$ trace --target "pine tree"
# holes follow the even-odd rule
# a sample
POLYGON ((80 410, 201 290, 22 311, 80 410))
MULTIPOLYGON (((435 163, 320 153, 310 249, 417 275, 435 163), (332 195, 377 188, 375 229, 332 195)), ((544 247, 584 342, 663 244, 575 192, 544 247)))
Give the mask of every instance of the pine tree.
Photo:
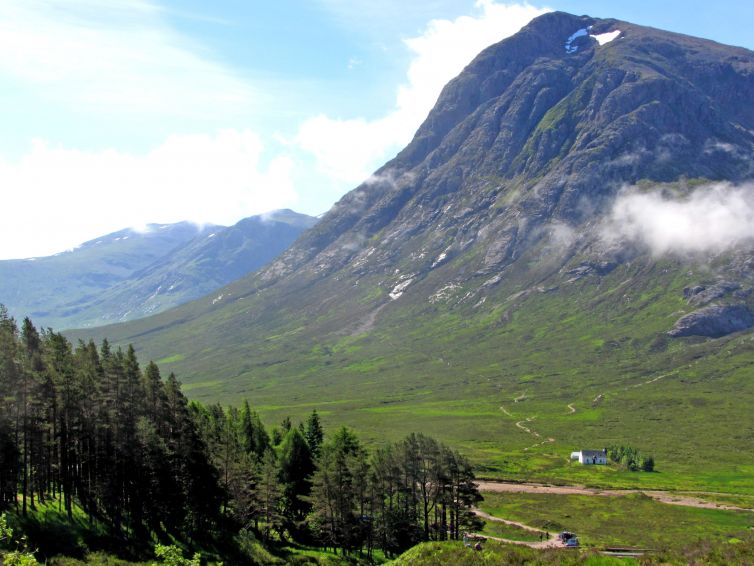
POLYGON ((20 448, 18 442, 19 409, 16 394, 20 379, 21 368, 18 362, 18 331, 14 319, 9 316, 6 308, 0 303, 0 510, 7 509, 16 502, 17 486, 17 480, 19 472, 20 448))
POLYGON ((263 536, 264 540, 268 541, 273 530, 279 533, 282 531, 282 515, 280 511, 281 499, 282 495, 279 480, 279 470, 274 452, 270 447, 263 456, 256 494, 261 517, 264 523, 263 536))
POLYGON ((345 553, 361 547, 366 538, 362 521, 364 507, 362 497, 365 492, 366 453, 353 433, 344 426, 327 442, 323 443, 313 479, 312 495, 313 515, 321 541, 327 546, 339 548, 345 553))
POLYGON ((307 419, 305 430, 305 437, 312 453, 315 457, 319 454, 319 450, 324 438, 324 431, 321 424, 319 416, 315 408, 307 419))
POLYGON ((58 478, 50 478, 51 482, 57 479, 60 484, 65 506, 69 519, 73 518, 73 496, 76 484, 80 483, 78 476, 80 470, 82 419, 81 403, 83 396, 75 371, 73 354, 70 343, 60 334, 50 332, 45 335, 45 351, 50 378, 45 387, 45 404, 48 408, 48 417, 50 429, 50 446, 49 461, 56 461, 58 469, 58 478))
POLYGON ((241 429, 240 433, 244 449, 247 454, 253 454, 256 459, 261 460, 268 447, 270 446, 270 438, 256 411, 251 410, 248 400, 245 399, 241 413, 241 429))
POLYGON ((22 512, 25 517, 27 513, 27 501, 33 511, 35 509, 34 500, 34 493, 33 472, 36 463, 33 458, 38 447, 39 438, 38 431, 37 397, 38 387, 44 367, 42 360, 41 337, 29 318, 23 320, 21 332, 22 354, 22 368, 20 389, 18 393, 20 409, 20 424, 17 428, 21 435, 20 445, 22 458, 21 468, 22 478, 22 512))
POLYGON ((304 437, 298 428, 294 427, 288 431, 279 448, 279 455, 280 481, 282 485, 282 509, 289 530, 297 530, 296 524, 303 521, 311 508, 311 504, 306 500, 311 491, 311 476, 314 471, 314 464, 311 451, 304 437))

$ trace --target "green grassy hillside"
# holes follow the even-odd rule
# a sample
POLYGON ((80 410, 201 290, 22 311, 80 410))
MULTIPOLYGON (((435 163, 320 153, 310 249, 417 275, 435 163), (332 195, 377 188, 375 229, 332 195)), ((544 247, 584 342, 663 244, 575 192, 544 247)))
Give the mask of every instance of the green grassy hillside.
MULTIPOLYGON (((270 423, 290 414, 302 417, 316 407, 329 426, 347 422, 372 441, 399 437, 407 430, 424 431, 460 446, 479 464, 483 475, 621 486, 645 486, 754 493, 751 456, 754 452, 754 422, 750 409, 754 400, 754 385, 750 379, 751 335, 746 333, 718 339, 670 339, 665 333, 688 307, 681 290, 696 279, 695 266, 647 260, 624 265, 604 277, 587 277, 570 283, 559 269, 533 287, 524 287, 532 273, 514 273, 476 309, 477 299, 452 306, 442 301, 430 302, 420 283, 396 301, 385 302, 377 282, 361 282, 349 296, 323 297, 307 308, 298 303, 298 289, 281 296, 268 289, 242 296, 238 287, 230 287, 231 303, 224 306, 194 304, 162 316, 160 332, 139 333, 139 325, 128 327, 129 334, 114 326, 102 332, 124 343, 134 341, 145 356, 155 357, 165 371, 176 371, 190 396, 205 401, 237 402, 247 397, 270 423), (655 456, 658 472, 647 474, 573 465, 567 460, 572 449, 629 444, 655 456), (263 333, 254 320, 267 316, 263 333), (369 329, 372 317, 380 322, 369 329)), ((458 266, 449 265, 434 275, 451 274, 458 266)), ((325 292, 324 285, 313 284, 308 293, 325 292)), ((465 297, 466 288, 454 289, 454 298, 465 297)))
POLYGON ((91 299, 189 242, 204 230, 188 222, 173 224, 151 225, 143 232, 126 229, 86 242, 77 248, 47 257, 0 261, 0 302, 6 306, 12 314, 19 317, 30 316, 45 326, 66 327, 65 321, 75 314, 91 299))
POLYGON ((247 218, 230 227, 209 225, 199 226, 188 222, 166 225, 152 225, 144 232, 127 229, 84 243, 76 249, 52 256, 25 260, 0 261, 0 301, 16 317, 31 316, 39 326, 61 328, 88 327, 144 317, 203 296, 267 264, 289 246, 303 231, 316 223, 315 218, 288 210, 280 210, 247 218))
POLYGON ((721 545, 711 545, 700 543, 678 553, 665 553, 651 554, 640 559, 604 556, 594 552, 583 553, 576 550, 566 549, 537 550, 523 547, 488 541, 483 544, 483 550, 477 551, 463 547, 462 543, 423 543, 408 551, 390 564, 397 566, 439 566, 449 564, 476 566, 490 566, 502 564, 509 564, 539 566, 587 566, 674 565, 700 564, 720 566, 727 566, 731 564, 747 564, 752 552, 752 542, 721 545))
POLYGON ((238 403, 247 397, 269 423, 318 410, 330 427, 347 422, 372 444, 396 439, 409 431, 426 432, 464 450, 487 476, 621 486, 649 486, 751 494, 754 489, 754 382, 751 378, 752 332, 754 317, 754 254, 750 245, 737 250, 703 247, 694 254, 652 253, 641 239, 605 237, 624 233, 612 222, 615 203, 628 193, 668 199, 680 208, 695 195, 721 194, 714 183, 746 183, 754 174, 754 114, 750 110, 754 52, 618 21, 554 13, 537 18, 515 35, 483 51, 445 90, 410 144, 366 182, 347 194, 311 229, 268 267, 194 303, 133 323, 71 334, 72 338, 108 337, 120 344, 135 343, 141 358, 151 358, 182 377, 189 395, 199 400, 238 403), (628 445, 656 458, 654 474, 573 465, 567 460, 572 449, 628 445), (667 334, 682 316, 713 308, 723 329, 676 339, 667 334), (602 45, 584 33, 575 52, 567 53, 563 42, 580 29, 599 34, 619 30, 621 39, 602 45), (720 284, 717 294, 693 295, 691 290, 720 284))

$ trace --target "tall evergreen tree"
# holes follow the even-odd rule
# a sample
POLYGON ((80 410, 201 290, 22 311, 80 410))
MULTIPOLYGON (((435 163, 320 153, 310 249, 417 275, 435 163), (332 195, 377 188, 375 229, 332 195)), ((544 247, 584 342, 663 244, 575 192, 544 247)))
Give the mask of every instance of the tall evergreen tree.
POLYGON ((0 303, 0 510, 6 509, 16 503, 17 485, 17 480, 19 472, 20 448, 18 442, 18 400, 16 396, 20 380, 21 370, 18 359, 18 330, 14 319, 8 315, 7 309, 0 303))
POLYGON ((279 470, 273 449, 269 448, 265 453, 262 460, 256 495, 263 525, 263 536, 265 541, 269 540, 272 531, 282 532, 281 498, 282 497, 279 480, 279 470))
POLYGON ((304 433, 307 442, 313 455, 316 457, 319 453, 319 449, 324 439, 324 431, 317 411, 314 409, 307 420, 304 433))
POLYGON ((279 448, 279 458, 280 480, 282 487, 282 508, 283 514, 287 521, 287 527, 293 531, 298 529, 297 524, 303 522, 311 507, 307 499, 311 491, 311 476, 314 471, 314 465, 312 453, 304 437, 298 428, 294 427, 288 431, 279 448))
POLYGON ((362 546, 366 536, 362 519, 364 506, 361 498, 364 493, 366 452, 361 446, 356 436, 344 426, 328 441, 322 445, 316 471, 313 477, 312 499, 314 519, 325 546, 341 549, 344 553, 348 553, 362 546))

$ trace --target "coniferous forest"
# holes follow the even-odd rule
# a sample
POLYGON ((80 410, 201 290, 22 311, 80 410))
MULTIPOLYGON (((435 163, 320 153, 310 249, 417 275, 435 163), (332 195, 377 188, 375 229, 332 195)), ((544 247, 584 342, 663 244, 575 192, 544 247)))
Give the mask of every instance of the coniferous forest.
POLYGON ((394 556, 421 541, 457 539, 468 529, 480 527, 471 507, 480 500, 470 464, 463 456, 429 437, 415 433, 394 444, 387 443, 370 454, 352 431, 345 427, 326 435, 316 409, 303 424, 286 419, 269 433, 247 400, 238 408, 188 402, 175 375, 162 377, 156 363, 141 366, 132 347, 113 349, 108 342, 71 344, 61 333, 37 329, 27 317, 19 326, 0 304, 0 512, 12 512, 21 519, 53 501, 72 520, 76 510, 126 546, 150 540, 182 541, 194 549, 211 540, 228 539, 228 533, 242 533, 268 545, 291 541, 367 558, 378 548, 384 556, 394 556))

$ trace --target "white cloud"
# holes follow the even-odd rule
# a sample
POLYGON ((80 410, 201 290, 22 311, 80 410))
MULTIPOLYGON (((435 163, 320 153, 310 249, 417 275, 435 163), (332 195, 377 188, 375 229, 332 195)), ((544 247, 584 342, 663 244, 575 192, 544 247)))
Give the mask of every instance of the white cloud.
POLYGON ((404 40, 413 57, 407 72, 407 82, 398 89, 394 110, 376 120, 334 118, 320 115, 303 122, 295 139, 300 147, 314 155, 319 169, 337 182, 352 184, 362 181, 388 157, 408 143, 434 104, 443 86, 463 69, 482 49, 515 33, 533 18, 547 11, 524 4, 499 4, 491 0, 478 0, 476 4, 477 12, 476 16, 464 16, 451 20, 438 19, 430 21, 422 35, 404 40))
POLYGON ((0 229, 0 258, 46 255, 57 252, 116 229, 156 222, 190 221, 229 224, 249 215, 293 205, 297 199, 291 178, 293 163, 289 157, 281 154, 265 164, 262 159, 263 145, 257 135, 249 131, 223 130, 214 135, 172 136, 148 153, 139 155, 110 150, 91 152, 53 147, 43 141, 36 141, 30 153, 15 162, 0 160, 0 178, 6 188, 3 196, 5 213, 0 229))
POLYGON ((81 109, 114 112, 151 113, 192 116, 209 113, 230 113, 247 109, 257 96, 247 83, 227 68, 211 59, 202 49, 164 24, 164 10, 149 0, 3 0, 0 4, 0 73, 44 91, 45 98, 81 109))
POLYGON ((687 198, 673 199, 658 193, 643 193, 627 190, 618 196, 607 221, 602 230, 603 239, 611 243, 627 241, 643 244, 656 256, 672 253, 679 254, 714 253, 728 250, 739 244, 754 242, 754 185, 735 187, 725 184, 698 187, 687 198))
MULTIPOLYGON (((13 211, 0 226, 0 258, 52 254, 91 238, 128 226, 185 220, 228 224, 248 215, 305 201, 318 211, 357 182, 362 180, 409 140, 434 103, 443 85, 484 47, 511 34, 541 11, 528 6, 496 4, 493 0, 479 0, 474 17, 430 21, 421 35, 404 41, 412 57, 405 82, 397 91, 393 110, 380 119, 337 119, 320 114, 300 124, 294 139, 263 138, 243 128, 259 116, 279 111, 280 100, 271 95, 262 102, 263 88, 215 59, 210 51, 170 27, 170 13, 155 0, 0 0, 0 86, 9 85, 15 93, 28 93, 44 117, 51 116, 50 126, 37 133, 33 119, 29 131, 44 138, 19 158, 0 155, 0 171, 5 209, 13 211), (86 122, 81 140, 64 142, 69 132, 56 124, 54 115, 62 110, 86 122), (228 123, 237 128, 212 134, 164 136, 166 131, 215 131, 228 123), (124 122, 138 132, 151 131, 135 143, 119 133, 124 122), (110 149, 76 149, 72 147, 95 147, 100 140, 91 133, 101 125, 110 149), (302 183, 301 199, 297 200, 292 177, 302 183), (318 171, 307 168, 312 155, 318 171)), ((390 0, 396 13, 409 8, 397 0, 390 0)), ((19 138, 14 151, 22 152, 28 141, 19 138)))

